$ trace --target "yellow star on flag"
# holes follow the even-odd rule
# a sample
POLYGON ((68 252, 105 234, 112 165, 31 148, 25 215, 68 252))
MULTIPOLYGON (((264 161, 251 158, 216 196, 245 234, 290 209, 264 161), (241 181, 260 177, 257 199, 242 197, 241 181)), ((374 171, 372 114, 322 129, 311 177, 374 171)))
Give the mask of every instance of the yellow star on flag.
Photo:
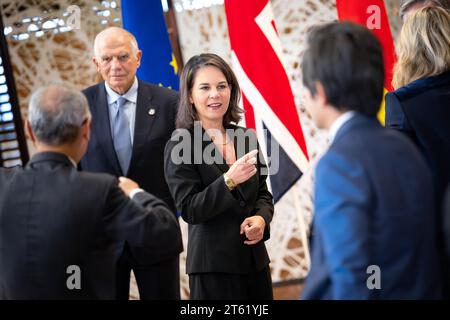
POLYGON ((175 75, 176 74, 178 74, 178 67, 177 62, 173 53, 172 54, 172 61, 170 63, 171 66, 173 67, 175 75))

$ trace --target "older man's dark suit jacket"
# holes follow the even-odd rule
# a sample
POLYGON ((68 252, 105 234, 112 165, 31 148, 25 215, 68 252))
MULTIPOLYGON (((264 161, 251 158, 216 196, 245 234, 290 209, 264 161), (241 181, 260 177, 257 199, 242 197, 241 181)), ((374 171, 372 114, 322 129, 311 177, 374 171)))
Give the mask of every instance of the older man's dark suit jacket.
POLYGON ((37 154, 31 159, 25 169, 12 170, 0 169, 0 299, 115 299, 115 268, 118 255, 117 246, 125 240, 134 245, 144 247, 155 257, 172 254, 179 249, 174 245, 179 239, 179 227, 177 221, 164 202, 147 193, 137 193, 132 201, 119 189, 116 178, 110 175, 79 172, 64 154, 46 152, 37 154), (65 284, 71 273, 65 273, 70 265, 79 266, 81 273, 81 289, 69 290, 65 284), (169 243, 165 248, 159 243, 169 243))
POLYGON ((80 162, 82 170, 94 172, 103 172, 118 176, 126 176, 137 182, 143 189, 153 194, 166 202, 174 210, 174 203, 164 177, 164 161, 163 154, 165 145, 175 128, 175 121, 178 99, 178 92, 140 81, 138 81, 138 93, 136 105, 136 119, 132 155, 128 172, 122 172, 116 155, 111 134, 107 95, 104 82, 88 88, 83 91, 88 100, 93 119, 91 139, 87 152, 80 162))
MULTIPOLYGON (((207 163, 202 157, 202 153, 206 155, 215 148, 211 140, 201 142, 193 139, 199 137, 194 134, 194 130, 184 131, 186 144, 178 144, 178 130, 167 144, 165 152, 165 175, 179 211, 184 219, 189 225, 189 235, 186 272, 189 274, 194 273, 219 272, 241 274, 249 273, 255 270, 259 271, 268 266, 269 259, 264 242, 270 235, 270 225, 273 215, 273 207, 272 196, 266 187, 266 174, 261 171, 266 169, 266 165, 262 162, 258 162, 258 172, 253 177, 230 192, 224 182, 223 175, 229 168, 227 164, 207 163), (262 216, 266 223, 266 227, 263 240, 256 244, 251 246, 244 244, 245 236, 240 234, 240 225, 246 218, 256 214, 262 216), (194 164, 177 164, 172 157, 182 145, 193 147, 184 150, 182 154, 194 164), (196 142, 199 142, 200 149, 196 150, 196 142)), ((249 138, 245 140, 244 148, 239 147, 234 139, 237 160, 250 150, 249 138)), ((241 128, 242 132, 247 132, 251 140, 256 141, 256 135, 250 130, 241 128)), ((239 129, 235 125, 227 129, 239 129)), ((203 129, 199 129, 200 134, 204 133, 203 129)), ((258 146, 255 142, 253 149, 258 146)), ((223 160, 220 155, 217 159, 223 160)), ((217 152, 216 148, 213 153, 217 152)))
MULTIPOLYGON (((176 91, 143 82, 139 80, 136 107, 136 113, 134 139, 132 155, 128 172, 122 172, 116 155, 111 134, 107 96, 104 82, 88 88, 83 91, 88 100, 93 119, 91 139, 87 151, 80 163, 82 171, 111 173, 116 176, 125 176, 134 180, 145 190, 164 200, 175 214, 175 207, 169 190, 164 177, 164 147, 175 128, 175 121, 178 99, 178 95, 176 91)), ((160 242, 159 245, 172 247, 174 243, 178 246, 177 252, 171 252, 165 255, 155 256, 149 253, 144 249, 127 246, 126 251, 131 253, 132 264, 136 264, 143 268, 150 267, 149 272, 156 276, 165 274, 179 285, 179 276, 174 274, 166 267, 156 271, 151 266, 169 259, 178 259, 180 253, 183 249, 182 242, 178 236, 168 242, 160 242)), ((164 292, 160 295, 156 292, 156 298, 169 297, 164 292)), ((137 279, 141 294, 142 285, 148 286, 137 279)), ((144 282, 151 286, 150 282, 155 283, 156 279, 151 279, 144 282)), ((178 273, 178 269, 173 271, 178 273)), ((155 298, 155 294, 150 297, 155 298)))

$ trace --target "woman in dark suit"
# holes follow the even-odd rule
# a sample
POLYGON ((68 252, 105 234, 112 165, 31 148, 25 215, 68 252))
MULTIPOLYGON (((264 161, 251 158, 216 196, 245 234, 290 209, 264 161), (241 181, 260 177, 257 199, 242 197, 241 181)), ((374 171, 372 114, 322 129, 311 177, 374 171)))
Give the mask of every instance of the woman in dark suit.
POLYGON ((187 261, 191 299, 273 299, 268 253, 263 242, 269 238, 269 225, 272 219, 274 210, 272 196, 266 185, 267 168, 261 156, 257 157, 258 145, 254 131, 231 124, 240 121, 242 111, 238 106, 240 90, 237 80, 231 69, 223 59, 214 54, 201 54, 191 58, 183 69, 180 85, 180 100, 177 118, 177 129, 165 148, 165 176, 178 210, 189 226, 187 261))
POLYGON ((411 138, 419 148, 425 157, 432 171, 438 207, 441 207, 444 191, 450 180, 450 11, 437 7, 426 7, 408 15, 401 31, 398 49, 398 61, 394 69, 393 85, 397 90, 386 95, 386 126, 403 132, 411 138))
POLYGON ((423 154, 431 170, 433 178, 437 219, 438 223, 436 231, 444 275, 446 279, 445 288, 445 297, 450 298, 450 256, 445 254, 445 248, 450 252, 450 230, 450 215, 441 215, 446 186, 450 183, 450 11, 437 7, 425 7, 407 16, 401 31, 398 49, 398 61, 394 69, 393 86, 397 90, 386 95, 386 126, 401 131, 411 138, 423 154))

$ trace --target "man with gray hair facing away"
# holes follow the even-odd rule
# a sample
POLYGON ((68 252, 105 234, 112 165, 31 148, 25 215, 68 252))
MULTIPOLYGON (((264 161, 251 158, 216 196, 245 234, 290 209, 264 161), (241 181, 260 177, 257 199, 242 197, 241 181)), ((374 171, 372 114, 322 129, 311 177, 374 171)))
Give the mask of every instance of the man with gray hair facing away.
POLYGON ((401 0, 400 3, 400 8, 399 13, 400 17, 404 22, 408 14, 419 9, 423 7, 430 6, 432 6, 441 7, 445 9, 450 10, 450 0, 401 0))
POLYGON ((134 181, 121 177, 119 185, 116 177, 106 174, 79 172, 75 166, 86 151, 90 136, 91 117, 85 95, 64 85, 59 84, 41 88, 30 99, 28 120, 26 124, 27 131, 38 150, 24 169, 0 169, 0 299, 115 299, 115 267, 124 241, 143 247, 156 256, 164 253, 166 248, 156 245, 161 242, 168 243, 181 236, 177 221, 165 203, 154 196, 141 190, 134 181))

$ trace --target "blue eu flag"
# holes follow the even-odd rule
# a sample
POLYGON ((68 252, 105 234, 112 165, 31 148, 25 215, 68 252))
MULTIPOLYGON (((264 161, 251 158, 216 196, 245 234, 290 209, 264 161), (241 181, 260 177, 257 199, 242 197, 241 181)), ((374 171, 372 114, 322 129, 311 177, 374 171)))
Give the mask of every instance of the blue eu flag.
POLYGON ((161 1, 159 0, 140 1, 138 0, 122 0, 122 11, 123 27, 134 35, 143 53, 141 64, 137 72, 138 78, 145 81, 178 90, 179 85, 178 70, 178 66, 172 51, 166 26, 161 1))

